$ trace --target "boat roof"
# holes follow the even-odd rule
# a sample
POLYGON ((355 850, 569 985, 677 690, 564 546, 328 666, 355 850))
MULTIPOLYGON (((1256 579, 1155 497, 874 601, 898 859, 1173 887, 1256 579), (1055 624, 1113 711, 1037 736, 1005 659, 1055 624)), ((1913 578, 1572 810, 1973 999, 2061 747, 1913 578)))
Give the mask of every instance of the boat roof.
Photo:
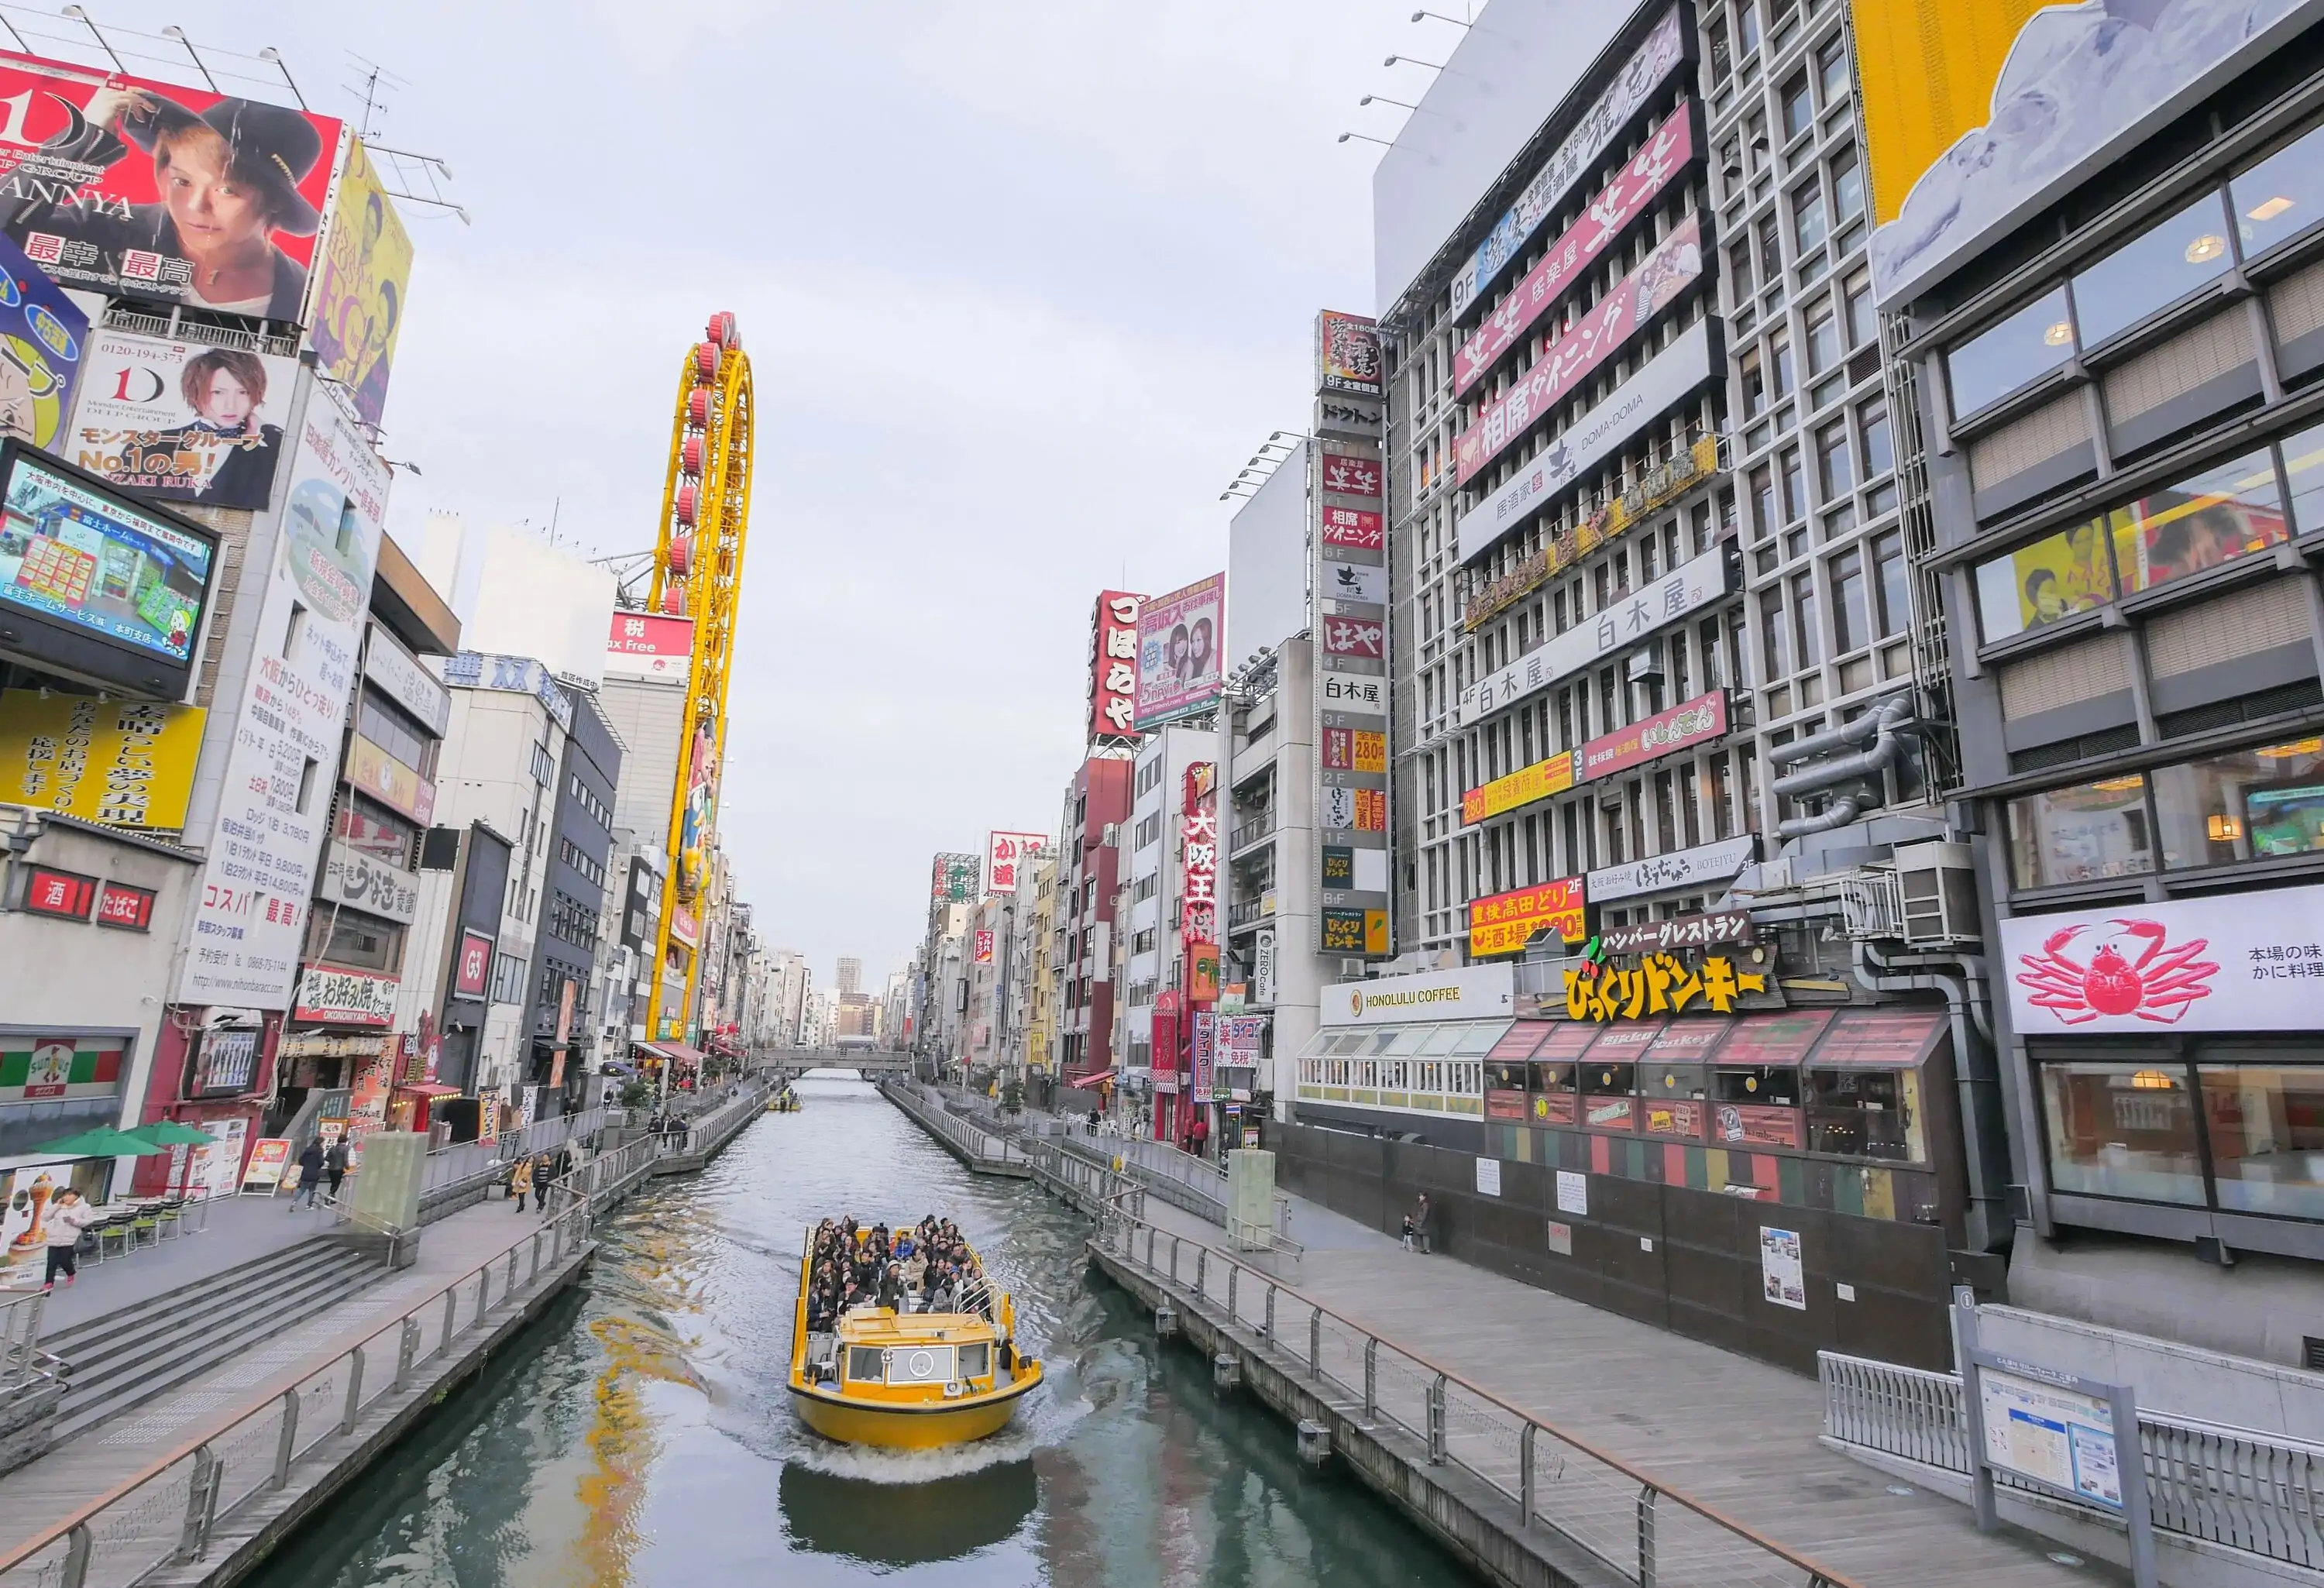
POLYGON ((955 1313, 918 1313, 899 1315, 884 1308, 858 1310, 840 1318, 836 1333, 848 1344, 884 1346, 912 1344, 990 1342, 995 1337, 995 1327, 980 1315, 955 1313))

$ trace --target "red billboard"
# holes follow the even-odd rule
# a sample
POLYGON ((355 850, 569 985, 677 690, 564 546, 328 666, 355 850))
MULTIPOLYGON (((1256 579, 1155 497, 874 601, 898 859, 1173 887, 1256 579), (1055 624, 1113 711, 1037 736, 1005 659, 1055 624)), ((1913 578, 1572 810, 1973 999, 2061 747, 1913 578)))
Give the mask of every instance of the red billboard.
POLYGON ((483 998, 488 990, 494 944, 493 938, 480 932, 469 930, 462 934, 454 969, 453 991, 456 995, 466 998, 483 998))
POLYGON ((694 648, 694 621, 691 617, 672 616, 630 610, 616 610, 612 614, 604 663, 606 674, 670 679, 682 682, 688 677, 694 648))
POLYGON ((286 323, 300 323, 343 127, 337 119, 269 104, 24 56, 0 53, 0 177, 10 203, 0 229, 62 286, 231 312, 286 323))
POLYGON ((1323 623, 1324 647, 1328 654, 1378 660, 1384 660, 1385 623, 1383 620, 1339 617, 1328 617, 1323 623))
POLYGON ((1132 735, 1135 730, 1139 632, 1138 619, 1146 597, 1134 594, 1111 590, 1100 593, 1093 610, 1089 693, 1089 737, 1093 741, 1132 735))
POLYGON ((1384 522, 1380 512, 1326 506, 1321 512, 1322 536, 1325 545, 1378 551, 1384 549, 1384 522))
POLYGON ((1692 745, 1723 737, 1729 729, 1725 692, 1715 690, 1591 741, 1582 747, 1583 781, 1616 774, 1692 745))
POLYGON ((1543 313, 1587 272, 1694 156, 1691 113, 1683 106, 1654 130, 1635 159, 1613 177, 1574 224, 1511 291, 1454 354, 1455 394, 1463 396, 1508 348, 1517 344, 1543 313))
POLYGON ((1382 494, 1381 463, 1377 459, 1327 453, 1322 458, 1321 487, 1324 492, 1355 496, 1379 498, 1382 494))

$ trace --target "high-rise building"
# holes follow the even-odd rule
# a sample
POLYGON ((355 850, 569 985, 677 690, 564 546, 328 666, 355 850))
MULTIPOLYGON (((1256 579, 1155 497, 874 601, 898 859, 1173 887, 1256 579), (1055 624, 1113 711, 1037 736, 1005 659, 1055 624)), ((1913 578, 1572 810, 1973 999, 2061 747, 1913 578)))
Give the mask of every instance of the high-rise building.
POLYGON ((842 956, 837 961, 835 981, 836 990, 843 994, 861 992, 862 963, 858 957, 842 956))
POLYGON ((1112 968, 1120 937, 1116 909, 1130 821, 1132 762, 1119 754, 1086 757, 1067 788, 1063 809, 1053 935, 1063 939, 1052 948, 1059 985, 1056 1008, 1056 1048, 1061 1078, 1068 1085, 1088 1084, 1114 1071, 1119 1053, 1114 1025, 1116 996, 1112 968))

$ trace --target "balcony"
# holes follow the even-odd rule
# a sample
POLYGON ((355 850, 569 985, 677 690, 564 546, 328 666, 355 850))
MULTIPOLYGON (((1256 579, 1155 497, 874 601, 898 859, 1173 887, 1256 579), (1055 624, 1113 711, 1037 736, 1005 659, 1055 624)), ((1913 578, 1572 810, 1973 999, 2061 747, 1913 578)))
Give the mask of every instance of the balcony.
POLYGON ((1274 915, 1276 903, 1274 891, 1270 888, 1258 898, 1232 904, 1228 910, 1228 924, 1230 930, 1237 930, 1258 924, 1274 915))
POLYGON ((1270 808, 1233 827, 1230 833, 1230 853, 1237 854, 1270 837, 1277 829, 1277 813, 1270 808))

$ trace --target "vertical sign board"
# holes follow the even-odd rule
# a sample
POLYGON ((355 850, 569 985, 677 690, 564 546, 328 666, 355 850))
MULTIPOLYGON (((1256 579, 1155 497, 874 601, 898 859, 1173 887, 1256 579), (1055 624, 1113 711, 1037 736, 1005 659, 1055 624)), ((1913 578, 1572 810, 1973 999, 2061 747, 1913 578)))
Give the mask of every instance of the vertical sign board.
POLYGON ((1315 446, 1310 448, 1311 632, 1313 636, 1320 863, 1317 951, 1346 956, 1383 957, 1392 953, 1388 883, 1388 638, 1385 536, 1386 503, 1380 402, 1383 365, 1377 326, 1362 317, 1325 310, 1318 316, 1315 337, 1315 446))
POLYGON ((1965 1287, 1956 1288, 1953 1318, 1974 1475, 1974 1504, 1978 1528, 1989 1532, 1998 1524, 1996 1474, 2003 1474, 2082 1503, 2098 1507, 2121 1518, 2126 1529, 2135 1588, 2156 1588, 2158 1578, 2136 1405, 2130 1386, 2105 1384, 1987 1351, 1979 1344, 1974 1293, 1965 1287))

